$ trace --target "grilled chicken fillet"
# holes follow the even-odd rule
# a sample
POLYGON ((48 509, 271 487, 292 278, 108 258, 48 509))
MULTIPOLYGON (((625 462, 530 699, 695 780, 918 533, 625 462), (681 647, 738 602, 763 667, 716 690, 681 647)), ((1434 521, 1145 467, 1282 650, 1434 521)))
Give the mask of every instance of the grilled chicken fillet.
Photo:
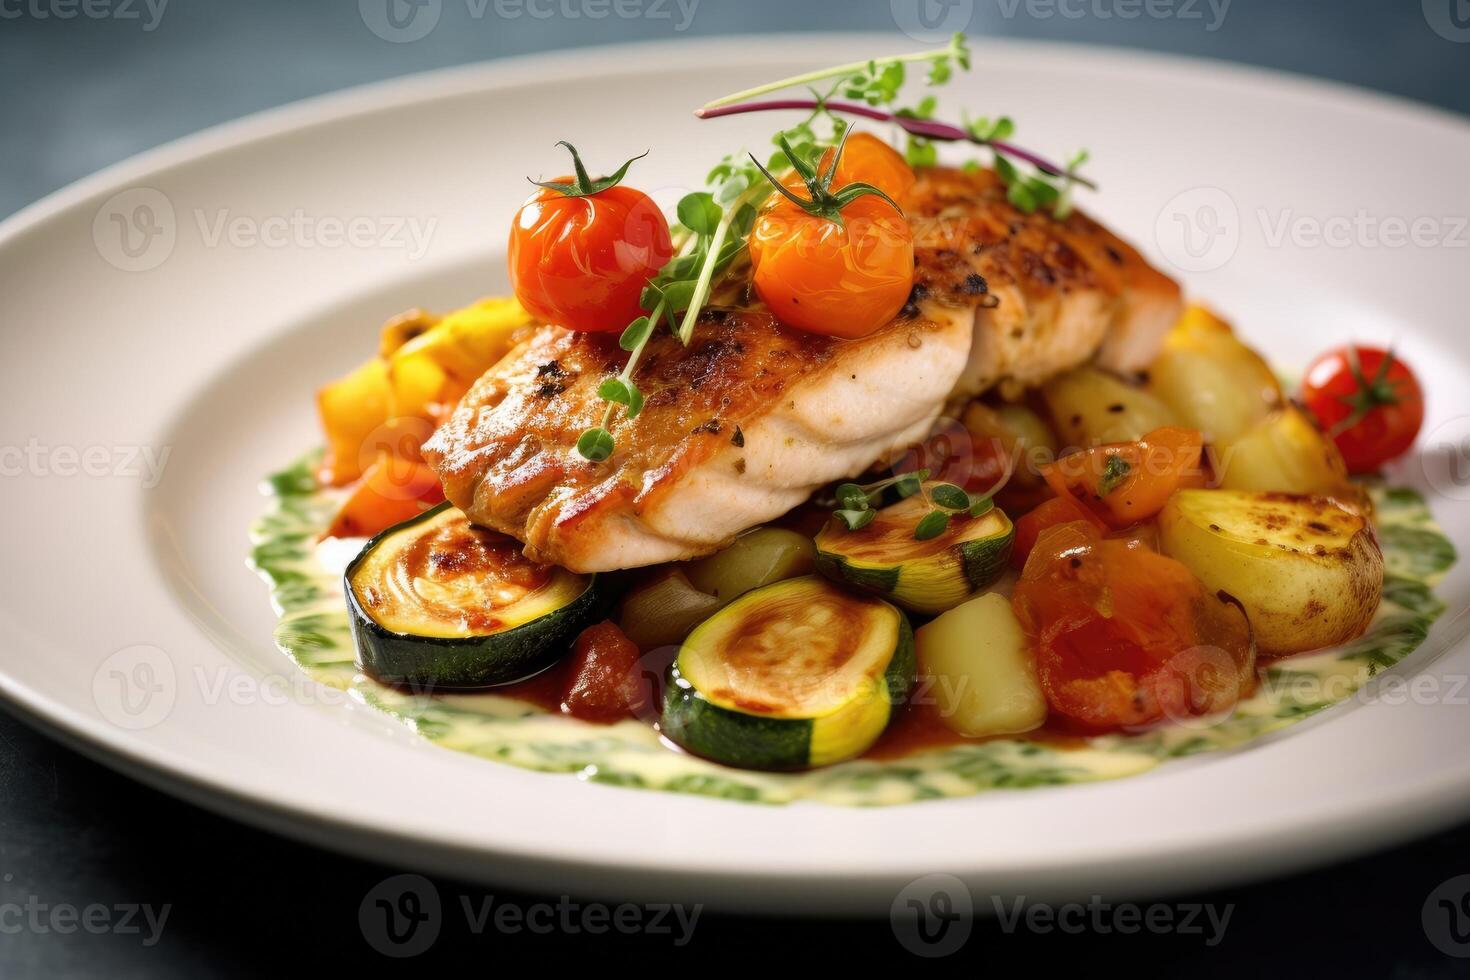
POLYGON ((423 449, 451 500, 476 523, 516 536, 531 557, 582 572, 630 568, 710 554, 747 528, 782 515, 832 480, 855 476, 887 454, 922 438, 951 395, 974 395, 995 384, 1024 388, 1094 357, 1120 370, 1143 367, 1179 310, 1179 288, 1097 224, 1076 212, 1064 222, 1015 210, 994 175, 937 169, 922 173, 907 212, 915 226, 918 273, 913 299, 895 320, 860 340, 842 340, 786 329, 760 309, 707 311, 687 348, 663 331, 650 340, 634 377, 647 402, 637 418, 614 421, 615 453, 604 463, 588 463, 573 451, 581 432, 600 423, 605 405, 595 393, 602 379, 619 371, 626 357, 612 335, 573 333, 554 326, 536 328, 478 382, 423 449))

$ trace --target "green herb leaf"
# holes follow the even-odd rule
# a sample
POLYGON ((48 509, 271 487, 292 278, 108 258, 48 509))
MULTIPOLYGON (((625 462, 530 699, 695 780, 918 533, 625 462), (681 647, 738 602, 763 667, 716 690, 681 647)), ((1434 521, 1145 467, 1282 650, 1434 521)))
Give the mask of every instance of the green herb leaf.
POLYGON ((931 512, 919 521, 913 533, 913 537, 917 540, 927 540, 936 537, 944 532, 949 523, 950 515, 939 509, 931 512))
POLYGON ((837 501, 841 507, 847 510, 857 511, 869 509, 871 503, 868 493, 861 486, 851 483, 843 483, 836 488, 835 495, 837 501))
POLYGON ((652 332, 653 324, 649 317, 641 316, 630 323, 619 337, 619 346, 625 351, 632 352, 640 346, 652 332))
POLYGON ((930 488, 930 499, 937 505, 948 510, 957 511, 967 510, 971 505, 969 494, 961 488, 953 484, 943 483, 930 488))
POLYGON ((586 430, 580 436, 576 445, 576 451, 585 459, 592 462, 600 462, 607 459, 611 454, 614 448, 614 441, 611 435, 606 429, 599 427, 586 430))
POLYGON ((897 494, 901 499, 905 499, 919 492, 922 488, 922 480, 929 474, 926 469, 915 473, 904 474, 896 478, 893 485, 897 494))
POLYGON ((635 418, 643 406, 644 398, 634 382, 630 379, 619 376, 605 378, 599 385, 598 394, 603 400, 627 406, 629 418, 635 418))
POLYGON ((1111 454, 1106 457, 1104 469, 1099 482, 1098 492, 1100 496, 1107 496, 1126 480, 1132 469, 1131 465, 1119 454, 1111 454))
POLYGON ((723 214, 723 210, 715 201, 712 195, 707 192, 702 191, 688 194, 678 202, 677 209, 678 220, 693 233, 702 236, 712 235, 723 214))
POLYGON ((980 517, 994 509, 993 499, 989 495, 972 498, 972 502, 969 508, 969 513, 971 517, 980 517))
POLYGON ((856 510, 852 509, 834 510, 834 516, 850 531, 859 530, 871 523, 875 519, 876 511, 869 509, 856 510))

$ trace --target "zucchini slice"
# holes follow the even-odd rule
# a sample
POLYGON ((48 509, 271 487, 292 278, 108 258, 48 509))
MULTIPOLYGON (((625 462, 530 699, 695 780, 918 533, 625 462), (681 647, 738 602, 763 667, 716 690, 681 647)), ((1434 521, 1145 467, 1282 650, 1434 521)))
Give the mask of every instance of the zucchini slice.
POLYGON ((915 669, 914 636, 904 613, 880 599, 849 594, 819 576, 789 579, 748 592, 695 629, 684 643, 670 671, 661 720, 662 733, 691 752, 719 762, 748 769, 791 770, 822 766, 858 756, 876 741, 912 684, 915 669))
POLYGON ((879 510, 872 521, 860 530, 850 531, 834 517, 816 536, 816 568, 829 578, 885 597, 908 610, 921 613, 938 613, 953 608, 996 580, 1007 566, 1014 536, 1013 524, 997 507, 977 517, 955 515, 941 535, 925 540, 914 539, 917 524, 932 508, 918 494, 879 510))
POLYGON ((578 633, 594 619, 599 607, 594 577, 530 561, 514 538, 471 525, 463 512, 446 502, 373 538, 345 571, 345 590, 361 669, 386 682, 410 686, 483 687, 514 682, 536 673, 560 659, 578 633))

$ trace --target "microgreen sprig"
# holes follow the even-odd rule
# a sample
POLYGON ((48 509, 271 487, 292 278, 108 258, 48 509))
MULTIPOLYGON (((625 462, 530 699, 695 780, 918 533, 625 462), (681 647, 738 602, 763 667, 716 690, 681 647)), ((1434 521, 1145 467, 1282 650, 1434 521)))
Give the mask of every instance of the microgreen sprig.
POLYGON ((1006 185, 1010 202, 1025 213, 1047 208, 1060 220, 1071 212, 1071 193, 1076 185, 1095 190, 1098 185, 1078 172, 1087 159, 1086 150, 1060 165, 1009 141, 1016 128, 1010 118, 967 120, 959 126, 933 119, 938 100, 929 95, 912 107, 890 109, 904 83, 906 63, 931 61, 929 85, 939 85, 950 79, 956 66, 966 70, 971 66, 963 34, 957 34, 946 49, 838 66, 753 88, 714 100, 696 111, 696 117, 708 119, 745 113, 780 110, 805 110, 810 114, 804 128, 821 115, 833 120, 835 130, 846 126, 838 116, 856 116, 897 125, 908 135, 906 157, 913 166, 928 166, 938 162, 934 142, 967 142, 989 148, 995 155, 995 167, 1006 185), (812 91, 812 98, 789 98, 754 101, 757 97, 831 78, 839 79, 826 93, 812 91), (1016 168, 1017 161, 1034 167, 1037 173, 1023 176, 1016 168), (836 101, 838 95, 852 101, 836 101))
POLYGON ((805 87, 827 79, 838 78, 846 82, 846 94, 852 98, 860 97, 874 105, 893 100, 905 79, 904 64, 930 62, 929 83, 935 86, 950 79, 955 63, 968 70, 970 54, 964 33, 956 33, 947 48, 865 60, 818 70, 743 90, 706 103, 701 112, 755 98, 768 93, 795 87, 805 87))

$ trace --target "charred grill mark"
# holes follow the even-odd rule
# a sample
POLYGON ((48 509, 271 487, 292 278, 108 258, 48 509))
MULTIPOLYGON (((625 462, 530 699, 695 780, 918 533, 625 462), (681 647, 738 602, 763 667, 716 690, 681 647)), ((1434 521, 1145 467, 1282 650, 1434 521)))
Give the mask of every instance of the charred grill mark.
POLYGON ((574 376, 565 370, 557 359, 553 359, 537 366, 536 375, 540 382, 535 391, 540 397, 547 398, 555 397, 566 390, 570 381, 574 376))

